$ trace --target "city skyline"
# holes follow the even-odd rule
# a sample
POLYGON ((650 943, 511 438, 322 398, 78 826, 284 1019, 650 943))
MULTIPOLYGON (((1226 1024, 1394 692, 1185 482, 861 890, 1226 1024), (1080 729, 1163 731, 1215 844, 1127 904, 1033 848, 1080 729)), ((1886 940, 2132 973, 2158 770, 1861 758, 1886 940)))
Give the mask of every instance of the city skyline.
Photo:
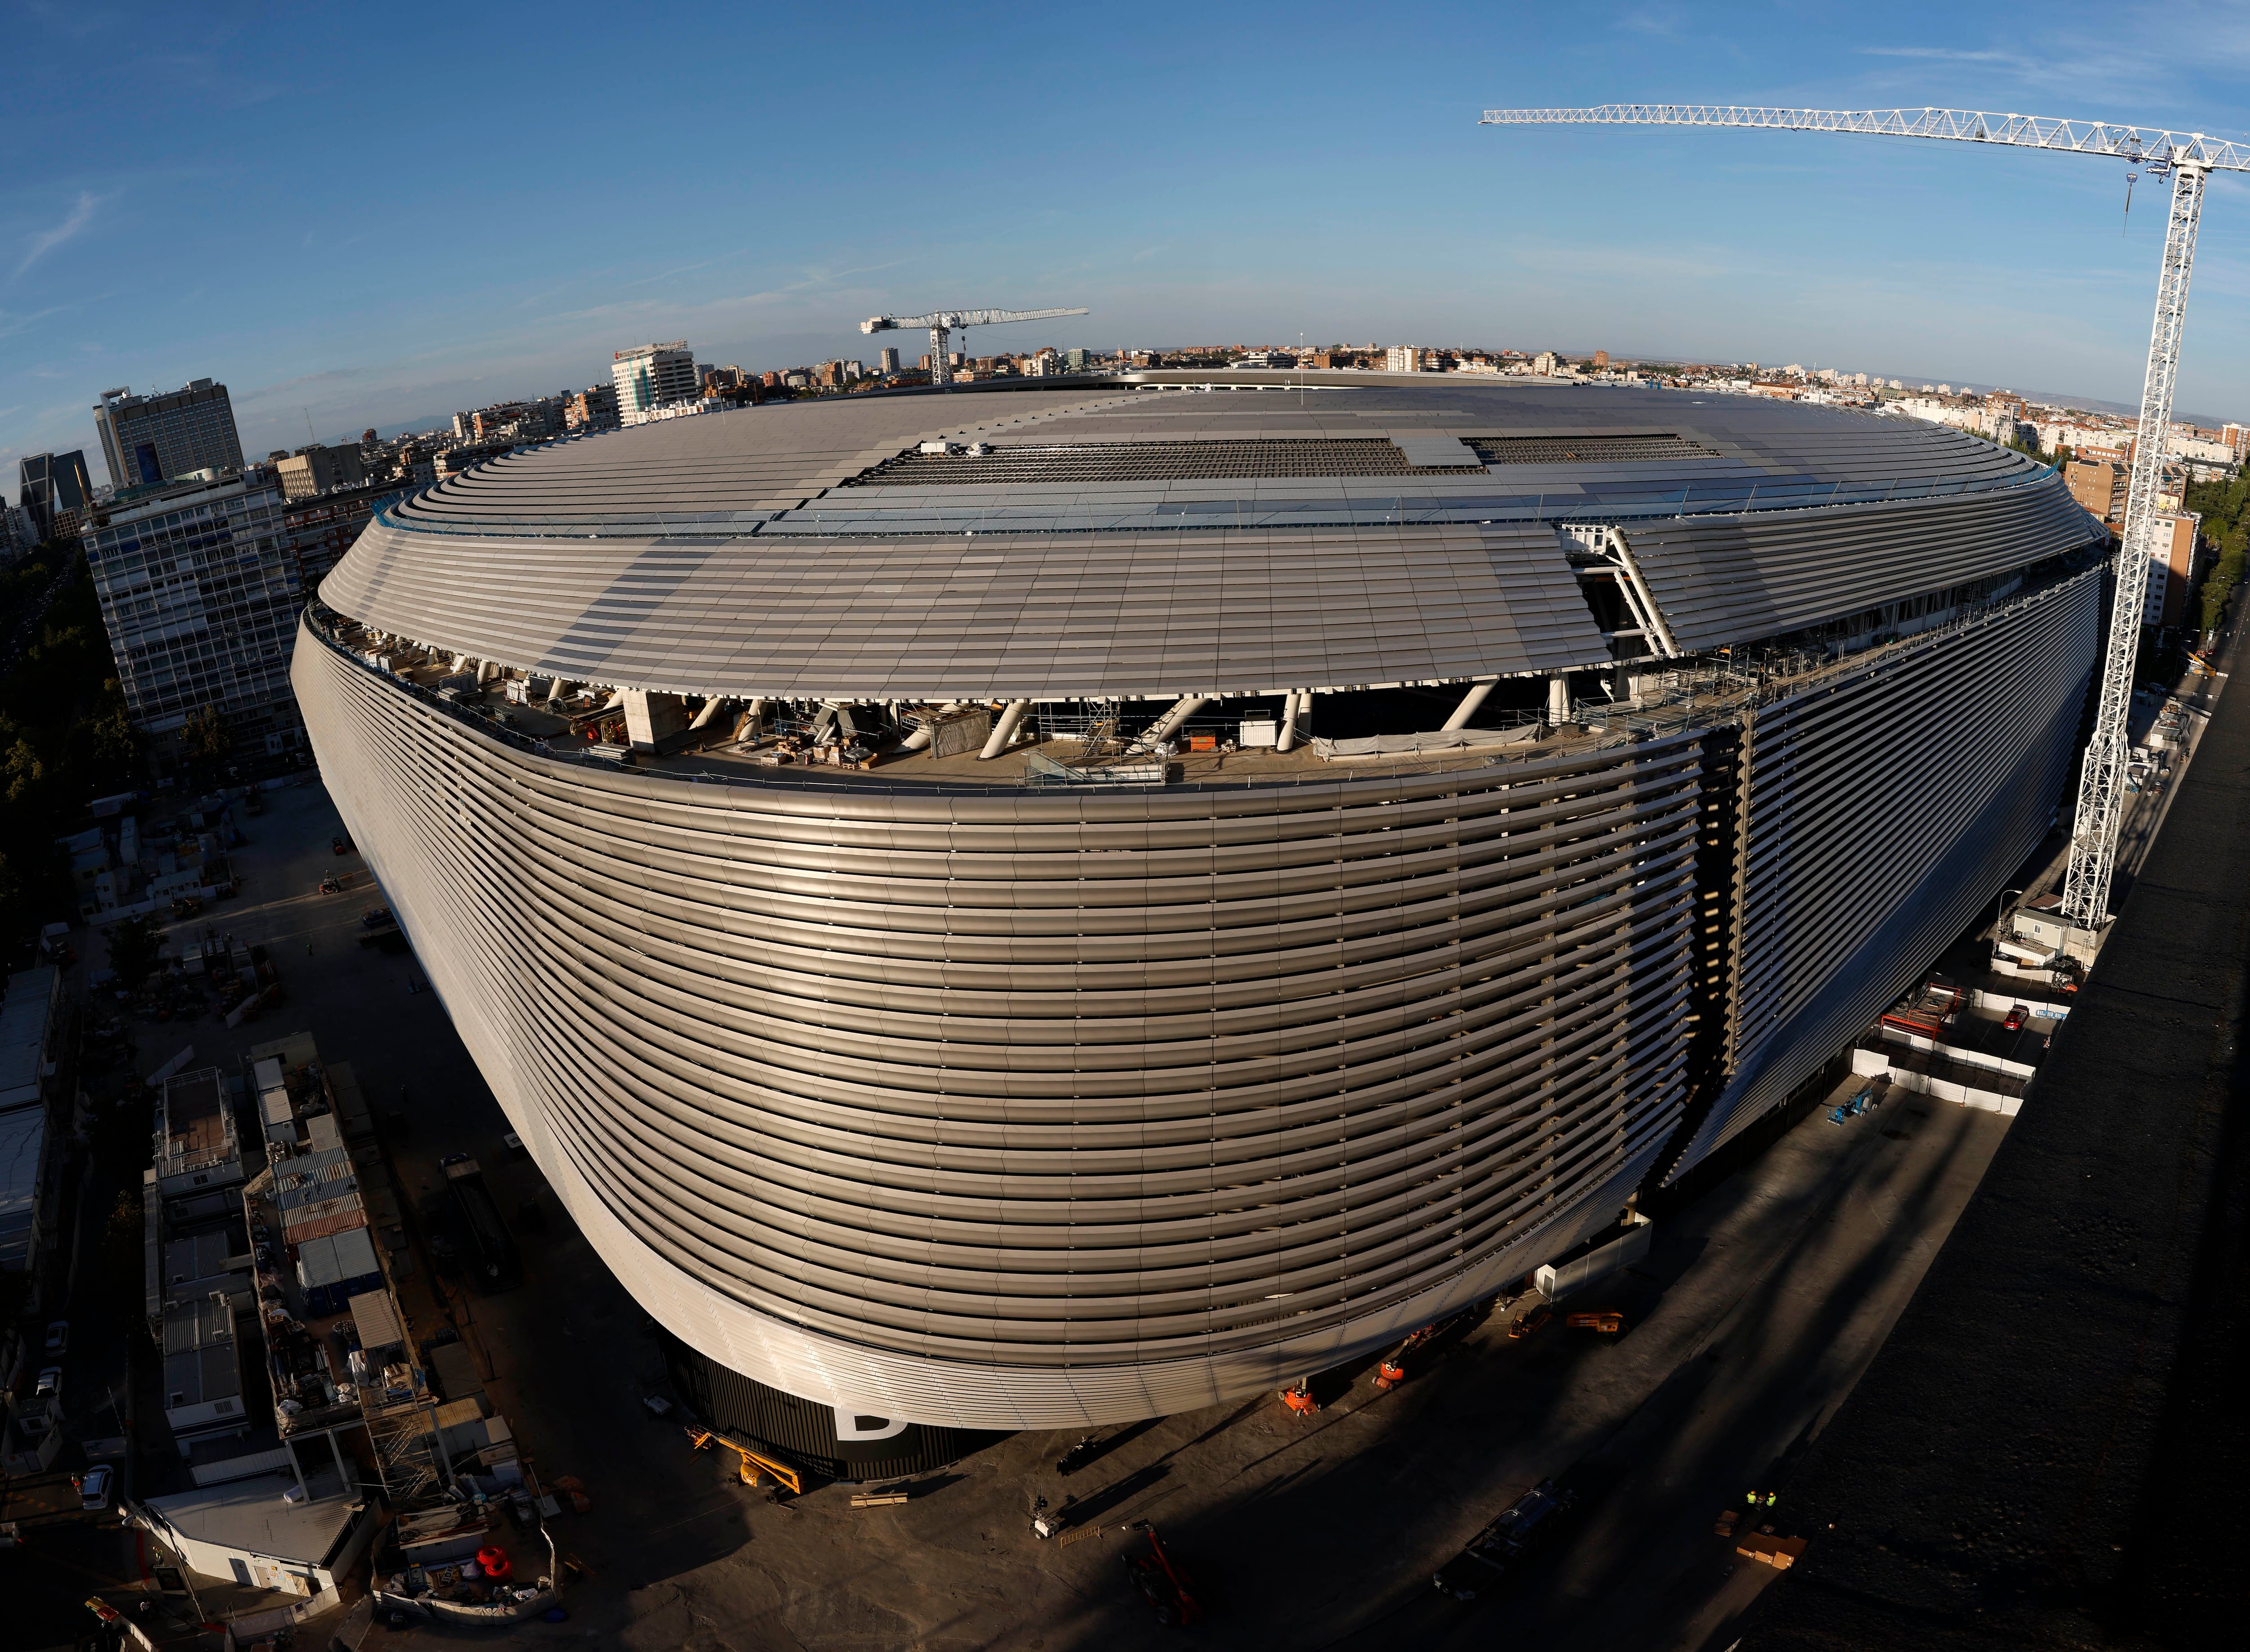
MULTIPOLYGON (((0 195, 0 469, 27 452, 97 447, 91 409, 104 388, 166 391, 205 376, 233 385, 245 453, 604 379, 612 351, 686 336, 701 360, 765 364, 862 353, 856 317, 936 302, 1087 303, 1094 314, 1011 329, 1004 348, 1376 336, 1688 360, 1804 360, 1892 376, 2047 388, 2082 402, 2130 402, 2145 348, 2162 203, 2145 181, 2125 225, 2123 168, 2112 162, 1728 133, 1532 135, 1478 129, 1476 112, 1498 100, 1569 103, 1638 94, 1851 107, 1931 102, 2172 123, 2224 132, 2250 36, 2231 12, 2179 12, 2197 51, 2101 38, 2037 15, 2038 30, 1906 7, 1876 26, 1841 11, 1744 27, 1740 14, 1629 9, 1594 28, 1431 10, 1399 20, 1393 45, 1421 66, 1403 91, 1370 70, 1343 12, 1197 20, 1204 51, 1183 59, 1177 25, 1158 15, 1128 25, 1000 14, 989 36, 937 48, 945 83, 963 95, 932 102, 867 49, 866 29, 814 21, 683 21, 672 35, 699 62, 757 62, 753 78, 593 151, 555 121, 555 97, 621 48, 604 24, 564 18, 546 40, 505 39, 508 75, 476 79, 505 38, 507 19, 450 19, 447 52, 355 79, 339 25, 283 34, 256 8, 214 21, 207 45, 145 52, 132 24, 32 15, 20 38, 27 94, 0 118, 23 159, 0 195), (523 133, 551 164, 448 169, 442 142, 411 142, 404 156, 383 135, 442 130, 473 95, 481 131, 523 133), (291 164, 364 180, 314 195, 284 186, 262 162, 286 133, 291 164), (925 153, 966 156, 934 191, 914 188, 925 153), (1086 88, 1117 86, 1114 114, 1088 115, 1086 88), (164 165, 142 165, 152 132, 166 135, 164 165), (179 256, 150 260, 134 249, 163 241, 179 256)), ((2215 183, 2201 247, 2179 404, 2184 416, 2228 416, 2227 363, 2250 339, 2240 252, 2250 245, 2249 192, 2215 183)))

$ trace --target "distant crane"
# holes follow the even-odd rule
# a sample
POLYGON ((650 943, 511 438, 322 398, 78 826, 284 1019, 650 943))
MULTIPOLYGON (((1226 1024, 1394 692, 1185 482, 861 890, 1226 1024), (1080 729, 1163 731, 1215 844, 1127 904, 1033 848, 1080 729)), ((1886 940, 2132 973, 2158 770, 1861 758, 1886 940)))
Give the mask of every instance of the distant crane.
POLYGON ((919 316, 878 315, 859 323, 862 333, 871 335, 882 331, 927 327, 931 335, 932 383, 949 389, 952 382, 947 368, 949 334, 971 327, 1087 315, 1086 308, 1061 308, 1025 310, 968 309, 936 312, 919 316))
POLYGON ((2150 567, 2157 550, 2157 494, 2170 425, 2191 270, 2207 174, 2217 169, 2250 171, 2250 145, 2152 128, 1940 108, 1847 111, 1704 106, 1612 105, 1582 108, 1487 110, 1480 124, 1597 124, 1736 127, 1931 139, 2026 147, 2126 159, 2129 167, 2172 179, 2172 195, 2140 411, 2097 715, 2082 769, 2061 914, 2071 925, 2093 931, 2105 921, 2123 802, 2129 747, 2128 718, 2150 567))

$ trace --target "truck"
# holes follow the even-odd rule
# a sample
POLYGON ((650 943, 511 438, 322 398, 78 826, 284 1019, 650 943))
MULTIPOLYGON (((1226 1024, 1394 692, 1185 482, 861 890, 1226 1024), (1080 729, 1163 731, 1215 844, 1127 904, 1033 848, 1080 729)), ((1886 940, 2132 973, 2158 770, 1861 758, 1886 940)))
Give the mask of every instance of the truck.
POLYGON ((485 1183, 477 1160, 466 1154, 454 1154, 443 1160, 458 1249, 466 1270, 480 1291, 488 1294, 511 1289, 521 1282, 521 1257, 497 1204, 485 1183))
POLYGON ((1441 1593, 1468 1601, 1517 1579, 1536 1556, 1552 1545, 1567 1524, 1576 1503, 1575 1495, 1552 1480, 1543 1480, 1486 1527, 1459 1554, 1433 1574, 1433 1585, 1441 1593))

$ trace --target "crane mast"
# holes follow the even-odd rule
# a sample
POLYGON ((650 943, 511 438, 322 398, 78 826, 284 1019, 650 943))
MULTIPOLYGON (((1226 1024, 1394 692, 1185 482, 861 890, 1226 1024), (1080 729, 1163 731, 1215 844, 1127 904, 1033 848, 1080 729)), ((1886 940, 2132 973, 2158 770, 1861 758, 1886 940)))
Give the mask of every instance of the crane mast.
POLYGON ((1083 307, 1014 310, 987 308, 942 311, 918 316, 879 315, 860 322, 862 334, 912 328, 928 328, 931 337, 932 384, 949 390, 952 382, 947 366, 950 333, 970 327, 1086 315, 1089 312, 1083 307))
POLYGON ((2092 931, 2105 923, 2124 798, 2133 678, 2152 561, 2159 550, 2157 501, 2171 422, 2193 256, 2207 175, 2212 169, 2250 171, 2250 145, 2156 128, 1939 108, 1846 111, 1691 105, 1612 105, 1579 108, 1487 110, 1480 124, 1651 125, 1733 127, 1982 142, 2122 158, 2173 181, 2171 207, 2132 463, 2095 727, 2084 757, 2060 914, 2074 927, 2092 931))

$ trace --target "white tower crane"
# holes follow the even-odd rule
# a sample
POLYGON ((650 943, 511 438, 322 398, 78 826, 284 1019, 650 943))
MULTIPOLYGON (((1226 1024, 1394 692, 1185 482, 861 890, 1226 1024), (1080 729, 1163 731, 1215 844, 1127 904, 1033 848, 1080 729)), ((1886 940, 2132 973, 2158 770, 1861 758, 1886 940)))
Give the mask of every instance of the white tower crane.
POLYGON ((975 326, 1031 321, 1089 314, 1084 307, 1025 310, 970 309, 936 312, 920 316, 879 315, 860 322, 861 332, 871 335, 880 331, 927 327, 931 335, 932 384, 949 389, 951 381, 947 367, 949 333, 975 326))
POLYGON ((2207 173, 2216 169, 2250 171, 2250 145, 2152 128, 1940 108, 1847 111, 1702 106, 1613 105, 1583 108, 1487 110, 1480 124, 1597 124, 1736 127, 1919 138, 2035 148, 2121 158, 2156 176, 2171 176, 2172 194, 2129 483, 2127 508, 2095 729, 2084 758, 2061 911, 2067 923, 2090 932, 2104 923, 2123 802, 2133 675, 2151 559, 2157 551, 2156 505, 2162 461, 2167 447, 2190 274, 2207 173))

